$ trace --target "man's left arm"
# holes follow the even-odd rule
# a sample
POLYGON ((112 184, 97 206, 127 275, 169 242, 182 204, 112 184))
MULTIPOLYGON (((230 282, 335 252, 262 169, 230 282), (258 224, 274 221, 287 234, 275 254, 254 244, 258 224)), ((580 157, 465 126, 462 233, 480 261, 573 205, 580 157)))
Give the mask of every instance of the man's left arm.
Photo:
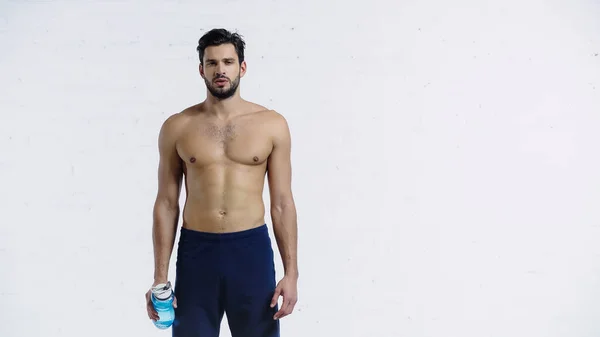
POLYGON ((275 319, 281 318, 291 313, 297 301, 297 282, 299 275, 297 259, 297 219, 295 205, 291 187, 292 174, 291 159, 291 136, 287 122, 283 116, 277 114, 276 126, 273 130, 273 150, 268 160, 267 167, 271 205, 270 209, 274 232, 284 268, 284 277, 277 285, 272 301, 271 306, 275 305, 279 296, 283 296, 283 301, 280 309, 275 315, 275 319))

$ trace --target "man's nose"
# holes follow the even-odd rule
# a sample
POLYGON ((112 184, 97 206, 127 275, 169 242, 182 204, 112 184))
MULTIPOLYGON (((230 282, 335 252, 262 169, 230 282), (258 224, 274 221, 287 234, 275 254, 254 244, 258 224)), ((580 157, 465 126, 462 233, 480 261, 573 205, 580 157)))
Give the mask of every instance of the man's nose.
POLYGON ((225 70, 222 64, 223 63, 218 63, 216 68, 216 72, 217 76, 225 76, 225 70))

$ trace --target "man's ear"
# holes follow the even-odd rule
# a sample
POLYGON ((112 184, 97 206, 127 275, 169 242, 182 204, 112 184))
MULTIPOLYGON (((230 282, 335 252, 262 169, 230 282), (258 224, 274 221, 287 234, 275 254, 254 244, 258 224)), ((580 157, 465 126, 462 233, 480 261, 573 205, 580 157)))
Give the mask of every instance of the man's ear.
POLYGON ((240 77, 243 77, 245 75, 247 68, 247 64, 245 60, 240 64, 240 77))
POLYGON ((205 78, 205 74, 204 73, 202 64, 200 62, 199 66, 199 70, 198 68, 200 74, 203 79, 205 78))

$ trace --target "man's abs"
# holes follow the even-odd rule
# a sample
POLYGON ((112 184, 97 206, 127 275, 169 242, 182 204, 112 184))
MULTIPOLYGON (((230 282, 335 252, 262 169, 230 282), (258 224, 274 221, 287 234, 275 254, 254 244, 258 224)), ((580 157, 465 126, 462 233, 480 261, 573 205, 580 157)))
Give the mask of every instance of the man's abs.
POLYGON ((264 173, 261 167, 244 168, 246 167, 234 167, 207 169, 200 172, 194 170, 188 170, 186 177, 186 199, 183 214, 183 226, 188 229, 209 232, 223 233, 240 231, 257 227, 265 223, 265 209, 262 197, 264 181, 264 173))

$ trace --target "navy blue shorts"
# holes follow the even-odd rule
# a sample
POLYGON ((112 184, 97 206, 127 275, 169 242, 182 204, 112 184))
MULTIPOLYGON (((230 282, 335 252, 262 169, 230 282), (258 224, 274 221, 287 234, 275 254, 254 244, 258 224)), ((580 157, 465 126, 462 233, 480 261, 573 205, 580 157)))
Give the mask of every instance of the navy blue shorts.
POLYGON ((232 337, 279 337, 279 321, 272 319, 279 307, 270 308, 270 303, 276 286, 274 260, 273 252, 266 224, 253 229, 230 233, 208 233, 182 228, 178 248, 178 254, 176 264, 176 276, 174 289, 178 305, 175 311, 175 320, 172 327, 172 337, 218 337, 223 316, 225 312, 232 337))

